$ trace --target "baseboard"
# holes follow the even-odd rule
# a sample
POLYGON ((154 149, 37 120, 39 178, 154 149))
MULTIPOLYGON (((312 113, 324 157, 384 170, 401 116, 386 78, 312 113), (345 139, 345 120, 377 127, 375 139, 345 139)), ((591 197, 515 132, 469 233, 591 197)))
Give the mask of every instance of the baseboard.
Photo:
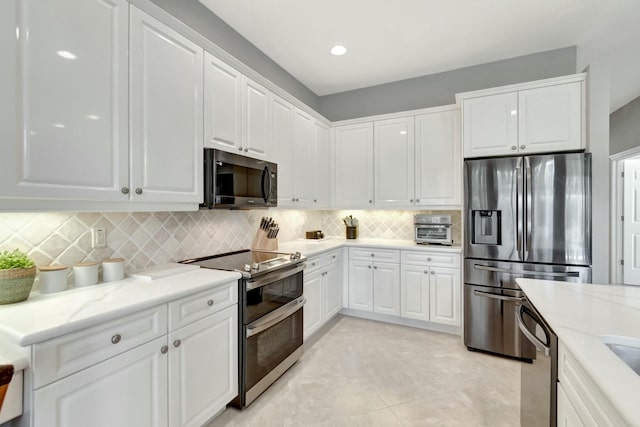
POLYGON ((428 330, 460 336, 462 335, 461 326, 453 326, 440 324, 395 316, 357 310, 347 308, 343 308, 339 314, 355 317, 405 326, 428 330))

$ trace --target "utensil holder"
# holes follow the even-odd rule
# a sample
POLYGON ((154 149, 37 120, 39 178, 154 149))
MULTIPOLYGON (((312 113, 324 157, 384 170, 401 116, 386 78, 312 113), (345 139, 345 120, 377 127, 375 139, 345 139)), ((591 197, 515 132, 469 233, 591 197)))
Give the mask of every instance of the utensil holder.
POLYGON ((358 227, 356 226, 347 226, 346 229, 346 239, 357 239, 358 237, 358 227))

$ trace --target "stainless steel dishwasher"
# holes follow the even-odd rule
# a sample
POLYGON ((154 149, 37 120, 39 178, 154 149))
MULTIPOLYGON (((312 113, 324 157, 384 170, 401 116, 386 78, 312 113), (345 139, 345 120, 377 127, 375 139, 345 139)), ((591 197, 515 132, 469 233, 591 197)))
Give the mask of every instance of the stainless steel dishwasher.
POLYGON ((531 363, 522 363, 521 368, 521 416, 520 422, 522 427, 556 426, 557 418, 557 391, 558 365, 558 340, 557 336, 525 296, 518 309, 517 318, 518 327, 525 337, 536 349, 535 355, 531 363))

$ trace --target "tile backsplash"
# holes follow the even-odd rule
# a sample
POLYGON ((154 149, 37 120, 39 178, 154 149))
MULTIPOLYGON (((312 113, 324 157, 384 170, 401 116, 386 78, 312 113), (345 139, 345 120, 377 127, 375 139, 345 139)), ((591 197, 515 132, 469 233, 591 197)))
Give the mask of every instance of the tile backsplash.
MULTIPOLYGON (((268 210, 233 211, 223 210, 183 212, 51 213, 0 213, 0 251, 18 248, 28 253, 40 267, 52 263, 70 265, 86 260, 100 260, 111 257, 121 257, 126 259, 126 272, 130 273, 155 264, 245 248, 250 246, 262 216, 271 216, 280 226, 279 241, 286 241, 303 238, 306 230, 322 229, 327 236, 344 236, 346 230, 341 218, 350 214, 360 219, 359 234, 360 238, 386 238, 413 239, 413 216, 416 211, 314 211, 273 209, 268 210), (105 228, 107 238, 107 247, 93 249, 91 229, 96 227, 105 228)), ((438 211, 451 214, 453 218, 453 238, 455 244, 460 244, 460 211, 438 211)))

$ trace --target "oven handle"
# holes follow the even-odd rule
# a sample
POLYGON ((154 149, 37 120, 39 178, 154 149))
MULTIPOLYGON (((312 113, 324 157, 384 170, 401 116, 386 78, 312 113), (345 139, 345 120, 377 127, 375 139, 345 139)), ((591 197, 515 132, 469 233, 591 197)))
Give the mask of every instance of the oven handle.
POLYGON ((289 269, 282 271, 277 271, 255 280, 251 280, 247 282, 246 286, 246 290, 249 291, 272 283, 285 278, 296 274, 302 271, 306 266, 306 264, 302 263, 293 269, 289 269))
POLYGON ((525 306, 521 305, 517 315, 516 316, 518 326, 521 331, 526 337, 538 350, 543 351, 546 356, 550 356, 550 347, 546 345, 530 331, 526 326, 523 319, 523 315, 525 310, 525 306))
POLYGON ((501 268, 482 265, 478 264, 474 264, 474 268, 478 270, 482 270, 501 273, 518 274, 525 274, 538 275, 552 277, 579 277, 580 273, 576 271, 560 272, 551 272, 528 270, 514 270, 501 268))
POLYGON ((525 297, 515 297, 502 295, 486 292, 475 290, 474 290, 473 294, 477 296, 480 296, 488 298, 493 299, 504 301, 508 301, 521 302, 525 301, 525 297))
POLYGON ((246 337, 250 337, 263 331, 290 316, 302 308, 306 302, 305 297, 301 297, 290 302, 278 309, 247 325, 246 337))

